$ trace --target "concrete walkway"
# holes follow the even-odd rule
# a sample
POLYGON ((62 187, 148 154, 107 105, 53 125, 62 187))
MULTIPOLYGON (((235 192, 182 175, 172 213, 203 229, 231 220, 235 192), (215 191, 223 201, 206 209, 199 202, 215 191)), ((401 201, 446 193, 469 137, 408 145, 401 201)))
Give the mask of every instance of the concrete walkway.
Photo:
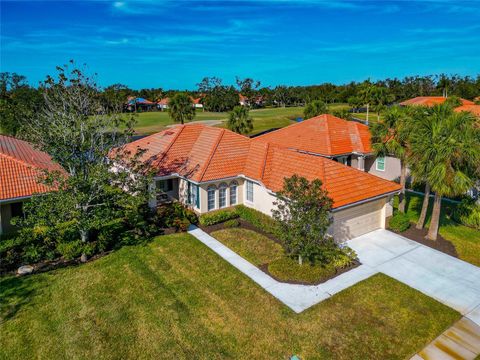
POLYGON ((188 232, 195 237, 278 299, 296 312, 300 312, 376 273, 381 272, 425 294, 458 311, 476 324, 480 326, 480 268, 435 250, 386 230, 380 229, 348 241, 347 244, 356 251, 362 265, 352 270, 342 274, 322 284, 313 286, 288 284, 277 281, 212 237, 197 227, 192 226, 188 232))

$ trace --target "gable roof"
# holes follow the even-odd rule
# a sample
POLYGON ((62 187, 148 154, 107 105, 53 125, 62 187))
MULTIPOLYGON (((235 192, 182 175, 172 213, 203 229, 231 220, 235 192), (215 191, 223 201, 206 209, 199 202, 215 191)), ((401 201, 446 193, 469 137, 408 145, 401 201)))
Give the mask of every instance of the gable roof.
MULTIPOLYGON (((420 96, 418 97, 417 97, 400 102, 400 105, 406 106, 407 105, 412 105, 429 106, 429 107, 444 103, 447 98, 446 97, 438 96, 420 96)), ((462 105, 472 105, 475 104, 471 101, 464 99, 461 98, 462 105)))
POLYGON ((263 141, 257 141, 227 130, 199 124, 179 125, 159 133, 149 136, 126 145, 126 151, 135 152, 138 148, 147 150, 142 154, 142 160, 149 162, 159 176, 176 174, 196 182, 219 180, 243 175, 262 184, 273 192, 281 190, 284 178, 296 174, 311 180, 317 178, 321 180, 334 202, 334 208, 399 190, 400 186, 392 182, 341 164, 327 158, 303 153, 263 141))
POLYGON ((55 171, 54 170, 62 171, 62 169, 58 164, 54 163, 49 155, 33 148, 30 143, 8 136, 0 135, 0 200, 4 200, 30 196, 36 193, 48 192, 51 189, 37 182, 37 178, 43 170, 55 171))
POLYGON ((325 156, 332 156, 356 152, 359 153, 368 153, 372 152, 370 141, 370 133, 367 125, 356 122, 342 119, 329 114, 323 114, 260 136, 254 138, 254 141, 269 142, 286 148, 295 149, 325 156))

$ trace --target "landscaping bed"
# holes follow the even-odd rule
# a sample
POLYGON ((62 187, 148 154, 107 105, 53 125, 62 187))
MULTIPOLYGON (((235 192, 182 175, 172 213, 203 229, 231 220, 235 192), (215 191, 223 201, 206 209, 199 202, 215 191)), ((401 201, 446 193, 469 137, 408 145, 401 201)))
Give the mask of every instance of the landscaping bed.
POLYGON ((425 239, 429 229, 424 229, 420 230, 416 229, 414 224, 412 224, 409 229, 399 233, 400 235, 429 247, 435 249, 444 253, 458 258, 458 254, 454 245, 439 234, 436 241, 425 239))
POLYGON ((203 229, 216 239, 266 273, 278 281, 287 283, 307 285, 317 285, 335 277, 360 265, 358 261, 353 262, 349 267, 337 268, 332 265, 324 266, 306 263, 299 265, 297 261, 286 256, 280 243, 275 237, 270 234, 264 232, 245 221, 239 220, 239 227, 233 228, 225 227, 224 223, 217 224, 203 229))

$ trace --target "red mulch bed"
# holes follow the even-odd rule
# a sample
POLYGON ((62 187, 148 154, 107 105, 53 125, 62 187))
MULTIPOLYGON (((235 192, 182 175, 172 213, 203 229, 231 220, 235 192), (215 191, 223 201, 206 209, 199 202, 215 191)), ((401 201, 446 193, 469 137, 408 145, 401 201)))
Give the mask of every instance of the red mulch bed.
POLYGON ((425 229, 420 230, 416 229, 414 224, 412 224, 409 229, 398 234, 429 247, 435 249, 444 253, 459 258, 454 245, 449 241, 444 238, 440 235, 438 235, 437 240, 434 241, 426 239, 426 236, 429 230, 425 229))

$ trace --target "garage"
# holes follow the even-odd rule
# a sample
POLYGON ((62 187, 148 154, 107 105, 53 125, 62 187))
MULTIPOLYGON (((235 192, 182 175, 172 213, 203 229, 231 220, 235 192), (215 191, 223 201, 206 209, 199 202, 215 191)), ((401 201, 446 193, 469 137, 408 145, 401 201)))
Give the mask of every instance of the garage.
POLYGON ((345 241, 372 231, 381 228, 383 223, 382 218, 383 211, 382 210, 386 202, 385 198, 350 207, 334 212, 333 217, 333 233, 336 241, 345 241))

